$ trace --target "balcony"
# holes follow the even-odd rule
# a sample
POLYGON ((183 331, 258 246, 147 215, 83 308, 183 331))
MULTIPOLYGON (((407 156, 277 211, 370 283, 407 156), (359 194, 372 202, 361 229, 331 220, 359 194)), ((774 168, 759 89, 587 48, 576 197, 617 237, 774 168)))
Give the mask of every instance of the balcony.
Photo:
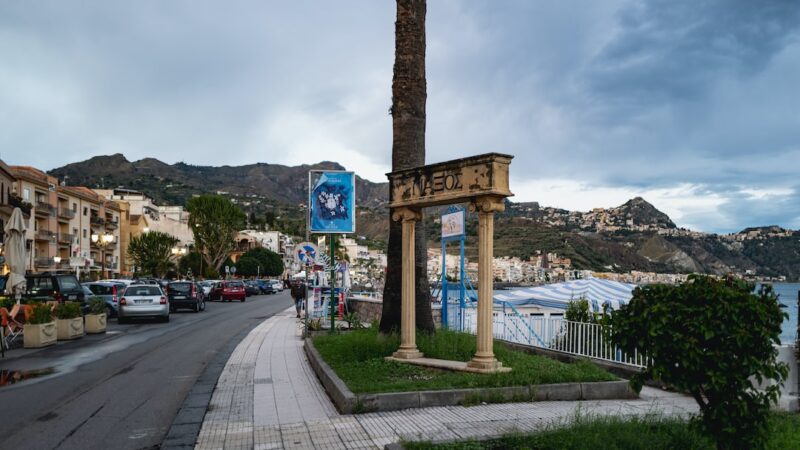
POLYGON ((35 234, 35 239, 38 241, 45 241, 50 242, 54 241, 56 235, 54 232, 47 230, 38 230, 35 234))
POLYGON ((49 203, 41 201, 37 201, 35 209, 35 213, 38 215, 49 216, 54 216, 58 209, 49 203))
POLYGON ((66 221, 73 219, 75 216, 75 212, 70 209, 63 208, 59 208, 58 212, 58 216, 59 220, 68 220, 66 221))
POLYGON ((90 218, 90 222, 92 226, 96 226, 99 227, 104 225, 106 220, 96 215, 92 215, 90 218))
POLYGON ((35 259, 35 265, 36 267, 40 267, 49 268, 55 266, 55 263, 52 257, 38 257, 36 258, 35 259))
POLYGON ((108 220, 106 220, 105 225, 107 230, 116 230, 118 227, 118 223, 114 221, 108 220))
POLYGON ((59 233, 58 236, 58 242, 61 244, 70 244, 74 242, 75 236, 74 234, 64 233, 59 233))
POLYGON ((24 215, 30 216, 31 211, 32 207, 31 203, 25 202, 19 197, 12 193, 8 197, 8 207, 9 205, 13 211, 13 208, 20 208, 24 215))

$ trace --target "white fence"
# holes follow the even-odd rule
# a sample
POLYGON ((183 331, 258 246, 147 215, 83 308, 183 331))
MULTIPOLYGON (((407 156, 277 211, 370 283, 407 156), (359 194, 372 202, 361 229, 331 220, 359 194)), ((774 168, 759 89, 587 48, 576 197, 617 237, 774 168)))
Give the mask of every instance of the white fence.
MULTIPOLYGON (((644 367, 646 363, 644 356, 638 352, 631 354, 624 353, 608 341, 601 326, 597 324, 567 321, 561 318, 549 318, 534 316, 524 316, 517 313, 507 313, 496 311, 493 314, 493 332, 494 338, 516 343, 538 347, 574 355, 638 367, 644 367)), ((464 331, 475 335, 477 327, 477 310, 468 308, 463 310, 464 318, 464 331)))

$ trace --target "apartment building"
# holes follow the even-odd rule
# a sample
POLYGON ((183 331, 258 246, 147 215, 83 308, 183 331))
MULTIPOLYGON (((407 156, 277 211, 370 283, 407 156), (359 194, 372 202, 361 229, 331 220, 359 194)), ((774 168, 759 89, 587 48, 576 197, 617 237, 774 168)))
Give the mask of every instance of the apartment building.
POLYGON ((73 258, 71 262, 73 266, 83 265, 82 270, 97 272, 101 278, 115 278, 121 273, 121 248, 120 244, 121 208, 116 202, 110 201, 88 188, 79 186, 60 186, 57 191, 60 228, 59 232, 65 234, 64 242, 59 241, 59 246, 69 244, 69 249, 61 247, 59 256, 73 258))
POLYGON ((10 166, 11 172, 16 179, 15 190, 23 203, 28 203, 32 205, 26 236, 26 249, 28 253, 27 270, 34 271, 54 270, 58 261, 55 257, 57 253, 57 227, 56 188, 58 180, 37 169, 27 166, 10 166))
MULTIPOLYGON (((23 207, 22 202, 13 196, 14 188, 17 181, 16 177, 12 174, 11 169, 0 159, 0 255, 4 255, 4 245, 5 239, 3 230, 11 215, 16 207, 23 207)), ((0 275, 3 275, 8 271, 4 264, 0 263, 0 275)), ((24 209, 23 214, 29 221, 30 214, 30 210, 24 209)))

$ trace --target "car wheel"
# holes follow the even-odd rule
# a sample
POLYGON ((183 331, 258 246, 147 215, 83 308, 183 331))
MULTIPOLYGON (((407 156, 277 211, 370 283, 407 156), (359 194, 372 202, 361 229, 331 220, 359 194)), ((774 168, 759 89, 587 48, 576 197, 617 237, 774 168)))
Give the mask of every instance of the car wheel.
POLYGON ((161 320, 166 323, 170 322, 170 316, 168 315, 166 316, 161 320))
POLYGON ((200 311, 200 307, 199 302, 200 301, 196 302, 193 308, 193 311, 196 313, 200 311))
POLYGON ((241 302, 245 302, 245 300, 247 299, 243 298, 242 297, 241 302))
POLYGON ((111 306, 107 305, 106 309, 107 319, 112 317, 113 315, 114 310, 113 309, 111 306))
POLYGON ((117 320, 118 324, 124 324, 128 322, 127 318, 122 317, 118 317, 117 320))
POLYGON ((206 307, 204 299, 201 304, 201 311, 205 311, 206 307))

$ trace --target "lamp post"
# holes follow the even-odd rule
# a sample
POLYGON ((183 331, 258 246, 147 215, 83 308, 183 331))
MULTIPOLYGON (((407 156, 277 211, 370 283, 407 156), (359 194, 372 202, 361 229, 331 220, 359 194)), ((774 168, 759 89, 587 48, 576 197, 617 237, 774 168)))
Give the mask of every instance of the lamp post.
MULTIPOLYGON (((172 254, 176 259, 176 261, 178 261, 180 257, 181 257, 187 254, 188 250, 185 246, 181 247, 176 246, 171 249, 172 254)), ((179 265, 177 269, 178 278, 180 278, 180 272, 179 265)))
POLYGON ((101 251, 101 277, 105 279, 105 250, 108 245, 114 241, 114 236, 109 233, 105 232, 102 235, 94 234, 91 235, 91 241, 100 247, 101 251))

